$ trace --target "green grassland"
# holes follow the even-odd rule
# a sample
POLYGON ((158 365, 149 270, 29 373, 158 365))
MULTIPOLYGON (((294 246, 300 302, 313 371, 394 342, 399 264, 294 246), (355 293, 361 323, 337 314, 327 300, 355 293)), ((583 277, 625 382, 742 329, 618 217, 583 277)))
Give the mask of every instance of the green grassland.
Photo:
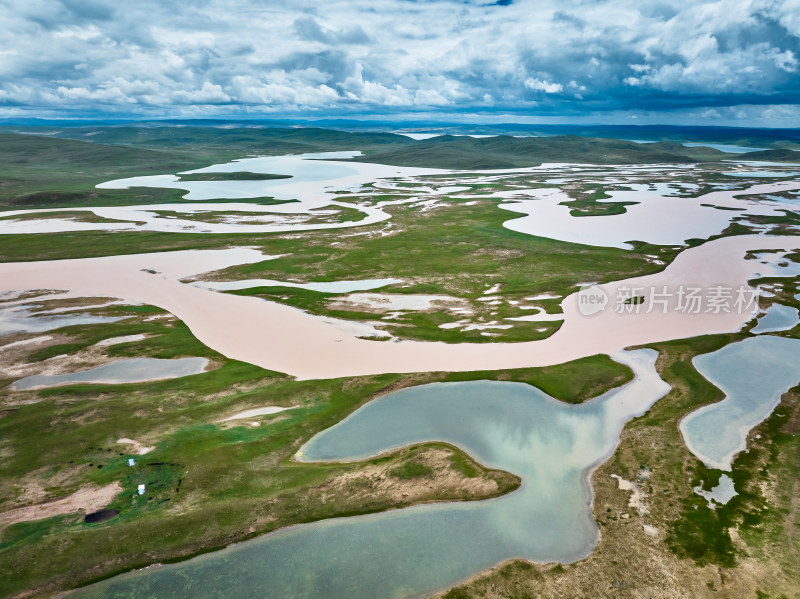
POLYGON ((800 151, 787 149, 774 149, 772 150, 768 150, 749 152, 741 155, 741 159, 748 160, 764 161, 787 162, 800 162, 800 151))
MULTIPOLYGON (((444 136, 420 141, 389 133, 357 133, 314 128, 234 128, 147 126, 109 126, 105 127, 21 128, 0 127, 0 208, 29 208, 164 202, 164 194, 181 196, 174 190, 96 190, 94 185, 111 179, 150 174, 169 174, 194 169, 250 155, 270 155, 360 149, 364 155, 356 160, 398 165, 449 168, 462 170, 535 166, 547 162, 575 162, 585 164, 717 163, 731 155, 706 147, 686 147, 674 142, 643 144, 622 140, 571 135, 519 138, 507 136, 480 139, 467 137, 444 136)), ((741 159, 796 161, 797 152, 789 149, 775 149, 742 155, 741 159)), ((238 172, 225 174, 225 179, 261 179, 285 176, 279 173, 268 175, 238 172)), ((219 173, 195 173, 181 176, 186 181, 217 180, 219 173)))
POLYGON ((165 218, 178 218, 184 220, 212 223, 238 222, 237 218, 248 218, 245 222, 256 225, 262 220, 269 225, 273 221, 280 225, 285 218, 293 218, 305 225, 317 224, 358 222, 364 218, 364 213, 354 207, 334 205, 328 205, 312 210, 307 213, 290 214, 236 210, 227 210, 223 211, 207 210, 192 212, 179 212, 171 210, 152 210, 155 214, 165 218))
MULTIPOLYGON (((536 136, 575 135, 579 136, 618 139, 633 139, 637 140, 726 144, 759 148, 800 149, 799 137, 796 129, 767 129, 689 126, 649 125, 562 125, 524 125, 507 123, 499 125, 477 125, 471 128, 470 133, 487 134, 506 134, 536 136)), ((443 127, 434 129, 442 132, 450 130, 457 133, 458 127, 443 127)), ((423 127, 424 132, 432 129, 423 127)))
POLYGON ((591 216, 611 216, 626 213, 626 206, 635 204, 635 202, 615 201, 617 202, 598 201, 601 200, 607 200, 611 198, 602 185, 596 184, 590 184, 582 188, 580 193, 576 199, 566 202, 561 203, 571 208, 570 213, 572 217, 591 216))
MULTIPOLYGON (((210 151, 240 154, 236 157, 258 154, 265 155, 294 154, 324 151, 349 150, 388 145, 413 145, 414 141, 405 136, 388 133, 356 133, 316 127, 233 128, 227 129, 203 126, 189 126, 181 127, 152 125, 154 126, 100 126, 47 128, 54 138, 81 140, 108 145, 149 148, 182 149, 193 153, 210 151)), ((13 129, 33 133, 40 132, 40 128, 23 128, 17 127, 13 129)))
POLYGON ((23 221, 46 219, 64 219, 83 222, 100 223, 127 223, 130 221, 122 221, 98 216, 92 212, 79 210, 48 211, 41 212, 10 216, 4 216, 0 211, 0 221, 6 220, 23 221))
MULTIPOLYGON (((179 201, 184 192, 180 190, 139 189, 119 190, 98 190, 95 185, 109 180, 134 176, 168 174, 200 168, 254 154, 262 155, 359 149, 384 142, 385 135, 350 134, 323 130, 252 130, 238 131, 201 128, 121 128, 70 128, 63 133, 74 135, 75 139, 67 139, 54 135, 41 135, 39 129, 33 128, 28 135, 15 133, 16 129, 0 129, 0 209, 17 209, 144 204, 179 201)), ((215 174, 183 175, 182 180, 206 180, 215 174)), ((402 143, 408 137, 388 135, 393 142, 402 143)), ((282 177, 278 173, 267 178, 282 177)))
POLYGON ((169 201, 179 198, 183 193, 176 190, 96 190, 94 185, 111 179, 141 175, 170 173, 205 166, 218 157, 209 153, 194 154, 139 148, 109 146, 91 142, 56 139, 41 136, 0 133, 0 208, 13 209, 64 207, 91 205, 120 205, 169 201))
POLYGON ((519 485, 517 477, 484 468, 458 449, 437 443, 402 449, 371 460, 342 464, 301 463, 291 459, 301 444, 317 432, 337 422, 372 397, 406 386, 438 381, 491 379, 527 381, 566 401, 580 402, 631 379, 630 370, 602 355, 553 367, 452 374, 385 375, 321 381, 300 381, 220 356, 197 341, 183 323, 173 319, 143 320, 163 312, 149 306, 112 306, 92 311, 130 317, 117 323, 63 328, 56 332, 62 342, 30 352, 24 360, 44 360, 60 354, 78 355, 105 338, 142 333, 148 336, 144 341, 109 346, 106 351, 112 357, 145 356, 164 358, 206 355, 216 367, 207 373, 167 381, 119 385, 76 385, 26 392, 12 392, 0 387, 0 512, 13 508, 28 487, 44 488, 47 498, 59 498, 86 486, 121 481, 124 491, 108 506, 120 514, 102 523, 84 523, 80 514, 14 524, 0 531, 0 595, 9 596, 27 589, 43 595, 146 564, 185 558, 294 523, 390 509, 427 501, 480 499, 506 493, 519 485), (240 411, 266 405, 292 406, 292 411, 223 424, 218 420, 240 411), (383 491, 375 481, 388 478, 408 485, 410 498, 383 491), (127 437, 156 448, 145 456, 136 456, 116 439, 127 437), (436 482, 447 469, 460 474, 463 485, 442 486, 436 482), (466 482, 481 480, 490 490, 478 493, 466 482), (140 497, 134 489, 146 481, 148 492, 140 497), (133 469, 126 464, 132 456, 138 464, 133 469), (430 459, 445 452, 445 461, 430 459))
POLYGON ((707 147, 687 147, 671 142, 640 144, 628 141, 567 135, 548 137, 525 137, 521 138, 505 136, 485 138, 442 136, 416 142, 413 146, 398 148, 389 147, 367 151, 363 157, 353 160, 410 166, 419 166, 470 170, 535 166, 548 162, 567 162, 587 164, 634 164, 708 162, 717 161, 729 155, 707 147))

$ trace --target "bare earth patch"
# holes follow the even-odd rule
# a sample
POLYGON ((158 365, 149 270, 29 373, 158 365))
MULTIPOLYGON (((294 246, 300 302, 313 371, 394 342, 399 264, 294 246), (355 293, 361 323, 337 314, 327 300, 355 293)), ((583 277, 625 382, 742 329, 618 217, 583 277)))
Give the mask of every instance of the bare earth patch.
POLYGON ((466 310, 469 304, 463 299, 455 297, 440 295, 411 295, 380 293, 352 293, 329 302, 329 306, 334 309, 345 310, 353 310, 379 313, 397 311, 426 311, 438 309, 457 309, 466 310))
POLYGON ((265 415, 270 415, 281 412, 286 410, 293 409, 293 407, 266 406, 264 407, 246 410, 220 420, 218 422, 222 423, 234 420, 238 420, 265 415))
POLYGON ((117 444, 125 444, 131 446, 133 452, 139 455, 144 455, 154 450, 156 448, 153 446, 146 446, 139 442, 128 438, 122 438, 117 440, 117 444))
POLYGON ((40 520, 83 510, 87 512, 95 512, 107 506, 123 489, 119 481, 112 483, 103 487, 85 488, 63 498, 40 504, 21 507, 0 514, 0 529, 12 524, 29 521, 40 520))
POLYGON ((642 516, 649 514, 649 507, 645 501, 646 495, 635 482, 628 481, 613 473, 611 477, 616 479, 620 490, 632 492, 628 502, 628 508, 636 509, 639 515, 642 516))

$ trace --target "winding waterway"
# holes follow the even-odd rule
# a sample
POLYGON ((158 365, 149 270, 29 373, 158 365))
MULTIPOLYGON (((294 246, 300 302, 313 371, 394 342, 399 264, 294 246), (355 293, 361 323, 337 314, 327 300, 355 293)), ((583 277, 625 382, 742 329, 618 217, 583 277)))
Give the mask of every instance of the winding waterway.
POLYGON ((691 313, 676 310, 677 290, 694 286, 706 288, 712 284, 736 290, 755 277, 780 276, 781 267, 745 259, 748 250, 800 250, 800 237, 744 235, 718 239, 684 251, 660 273, 603 284, 602 289, 610 299, 606 310, 588 317, 581 313, 577 293, 567 296, 561 303, 564 321, 558 332, 543 340, 519 343, 465 344, 412 341, 383 342, 359 338, 371 334, 351 322, 319 317, 284 304, 203 289, 179 280, 205 271, 263 259, 259 251, 243 249, 182 251, 68 260, 0 264, 0 292, 39 289, 63 289, 78 297, 116 297, 129 302, 159 306, 182 320, 202 343, 226 356, 305 379, 377 374, 386 372, 467 371, 553 365, 595 354, 615 352, 630 346, 708 334, 735 332, 753 317, 752 312, 737 310, 691 313), (660 290, 665 286, 672 291, 666 312, 643 305, 639 311, 617 312, 614 299, 625 289, 660 290))
MULTIPOLYGON (((184 173, 134 177, 105 182, 96 186, 103 189, 125 189, 149 187, 187 190, 184 199, 198 201, 186 203, 20 210, 0 212, 0 234, 98 230, 111 230, 208 233, 274 233, 349 228, 379 223, 392 217, 384 208, 395 203, 438 202, 453 197, 475 199, 478 195, 455 195, 471 188, 451 183, 489 181, 510 182, 511 188, 480 196, 503 201, 501 208, 526 215, 506 222, 503 226, 522 233, 588 245, 630 248, 632 240, 664 245, 682 245, 689 239, 704 239, 722 232, 733 220, 749 216, 783 216, 783 210, 791 208, 791 200, 779 197, 751 199, 747 197, 800 190, 800 183, 789 181, 756 185, 743 189, 725 189, 714 183, 715 191, 695 197, 674 197, 674 191, 698 184, 679 181, 646 184, 625 179, 665 169, 658 165, 605 167, 605 172, 592 165, 545 164, 527 168, 491 170, 481 173, 394 166, 359 162, 342 162, 361 153, 349 151, 245 158, 184 173), (596 183, 612 187, 624 182, 628 190, 610 190, 608 202, 628 202, 623 212, 612 216, 574 216, 570 207, 562 204, 574 199, 559 188, 522 188, 513 180, 523 175, 532 183, 552 185, 567 182, 553 174, 580 176, 579 181, 590 182, 586 177, 598 177, 596 183), (181 174, 219 174, 242 172, 290 175, 286 178, 262 180, 221 180, 199 181, 181 180, 181 174), (282 204, 265 205, 257 203, 210 203, 205 200, 242 200, 266 197, 287 201, 282 204), (340 220, 334 212, 344 208, 364 214, 356 220, 340 220), (75 220, 74 213, 86 210, 106 221, 75 220), (394 200, 370 197, 377 191, 395 194, 394 200), (335 222, 320 222, 312 219, 323 216, 335 222), (57 218, 59 212, 71 213, 68 218, 57 218), (402 187, 396 180, 414 184, 402 187)), ((754 170, 724 174, 769 178, 791 177, 797 173, 754 170)), ((686 165, 671 165, 670 170, 679 170, 686 165)))

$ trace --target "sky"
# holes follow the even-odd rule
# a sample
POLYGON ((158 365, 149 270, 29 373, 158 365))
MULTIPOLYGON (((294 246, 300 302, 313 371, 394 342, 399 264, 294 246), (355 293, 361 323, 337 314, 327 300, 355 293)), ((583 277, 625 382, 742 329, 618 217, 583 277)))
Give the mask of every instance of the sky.
POLYGON ((195 0, 191 2, 172 0, 5 0, 0 6, 0 117, 219 118, 374 118, 536 123, 682 124, 794 127, 800 126, 800 0, 637 1, 467 0, 195 0))

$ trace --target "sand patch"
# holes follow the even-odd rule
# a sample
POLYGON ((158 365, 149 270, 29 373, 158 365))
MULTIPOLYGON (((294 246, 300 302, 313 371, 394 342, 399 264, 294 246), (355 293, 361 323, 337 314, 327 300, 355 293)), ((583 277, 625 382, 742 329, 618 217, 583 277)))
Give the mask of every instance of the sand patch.
POLYGON ((94 512, 100 510, 109 504, 123 489, 120 482, 116 481, 103 487, 85 488, 63 498, 40 504, 21 507, 0 514, 0 528, 21 522, 40 520, 83 510, 87 512, 94 512))
POLYGON ((348 310, 361 310, 371 312, 409 311, 422 311, 435 309, 462 308, 468 305, 466 301, 460 298, 442 295, 412 295, 368 293, 353 293, 329 302, 330 308, 348 310))
POLYGON ((53 339, 53 335, 44 335, 31 338, 24 339, 8 343, 0 347, 0 351, 7 351, 16 348, 24 346, 28 346, 34 344, 41 344, 53 339))
MULTIPOLYGON (((257 416, 275 414, 287 410, 293 409, 293 407, 266 406, 266 407, 252 409, 246 410, 218 421, 219 422, 224 422, 241 419, 252 418, 257 416)), ((256 427, 259 423, 255 423, 256 427)))
POLYGON ((639 515, 642 516, 649 514, 649 506, 645 501, 646 495, 635 482, 628 481, 613 473, 611 477, 616 479, 620 490, 632 492, 628 502, 628 508, 636 509, 639 515))
POLYGON ((147 446, 135 440, 127 438, 122 438, 117 440, 117 444, 123 444, 130 445, 134 453, 138 455, 144 455, 154 450, 156 446, 147 446))
POLYGON ((657 538, 659 535, 659 529, 651 525, 643 524, 642 527, 645 534, 652 537, 657 538))
POLYGON ((135 335, 130 335, 110 338, 102 340, 95 344, 96 347, 105 347, 115 345, 143 340, 147 337, 143 334, 133 334, 135 335))
POLYGON ((509 321, 530 322, 559 321, 564 319, 564 315, 559 313, 552 314, 545 311, 543 308, 530 306, 526 306, 520 309, 536 309, 535 313, 517 317, 511 317, 504 319, 509 321))

